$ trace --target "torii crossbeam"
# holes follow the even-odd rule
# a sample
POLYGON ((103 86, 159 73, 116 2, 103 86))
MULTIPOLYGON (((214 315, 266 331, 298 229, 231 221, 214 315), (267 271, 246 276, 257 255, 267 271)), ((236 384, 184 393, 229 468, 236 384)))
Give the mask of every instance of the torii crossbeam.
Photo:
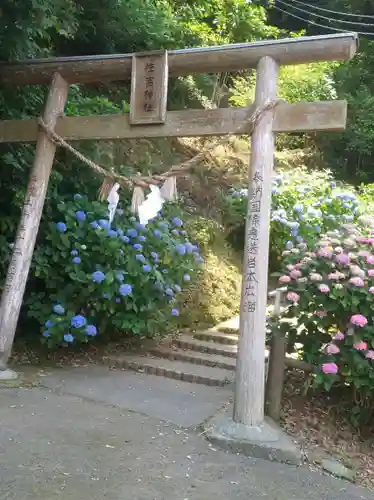
MULTIPOLYGON (((354 32, 332 35, 287 39, 213 47, 135 54, 44 59, 0 65, 0 85, 51 84, 50 90, 42 120, 62 138, 72 142, 78 140, 202 136, 251 133, 248 121, 254 111, 277 99, 278 65, 308 63, 332 60, 349 60, 357 51, 358 37, 354 32), (167 77, 207 72, 213 73, 234 71, 256 67, 257 73, 255 102, 250 107, 207 110, 166 111, 167 77), (131 111, 129 115, 76 117, 61 117, 67 98, 69 84, 127 80, 132 79, 131 111)), ((236 376, 235 403, 233 416, 234 426, 228 425, 226 431, 232 441, 238 429, 250 439, 261 434, 264 425, 265 325, 268 275, 269 231, 271 196, 271 180, 274 158, 274 134, 280 132, 301 132, 322 130, 339 131, 346 127, 346 103, 342 101, 287 104, 283 102, 263 112, 253 127, 249 181, 249 197, 240 317, 240 334, 236 376)), ((22 215, 0 303, 0 360, 4 374, 12 345, 41 216, 56 147, 34 119, 24 120, 0 121, 0 142, 37 142, 35 159, 31 172, 22 215)))

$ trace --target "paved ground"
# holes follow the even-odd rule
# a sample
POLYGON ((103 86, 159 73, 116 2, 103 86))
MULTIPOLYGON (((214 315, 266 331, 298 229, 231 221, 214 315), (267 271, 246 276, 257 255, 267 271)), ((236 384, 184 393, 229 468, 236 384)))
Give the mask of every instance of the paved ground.
POLYGON ((305 468, 299 468, 228 454, 211 446, 196 429, 197 421, 230 397, 229 390, 201 386, 128 372, 109 372, 106 367, 88 367, 66 372, 57 371, 42 379, 43 387, 28 389, 0 389, 0 500, 52 500, 56 499, 73 500, 198 500, 219 499, 252 500, 374 500, 373 493, 305 468))

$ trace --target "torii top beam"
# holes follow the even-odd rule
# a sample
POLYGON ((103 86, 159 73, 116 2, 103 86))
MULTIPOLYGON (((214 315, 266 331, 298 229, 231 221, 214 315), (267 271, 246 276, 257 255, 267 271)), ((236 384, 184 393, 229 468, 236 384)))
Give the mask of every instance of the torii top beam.
MULTIPOLYGON (((270 56, 282 65, 288 65, 337 60, 348 60, 354 56, 358 47, 358 37, 356 33, 341 33, 318 36, 274 40, 209 47, 173 50, 168 53, 170 76, 182 76, 194 73, 213 73, 235 71, 246 69, 256 68, 258 61, 265 56, 270 56)), ((0 64, 0 85, 26 85, 49 84, 54 73, 58 72, 69 84, 128 80, 131 76, 132 54, 85 56, 40 59, 0 64)))

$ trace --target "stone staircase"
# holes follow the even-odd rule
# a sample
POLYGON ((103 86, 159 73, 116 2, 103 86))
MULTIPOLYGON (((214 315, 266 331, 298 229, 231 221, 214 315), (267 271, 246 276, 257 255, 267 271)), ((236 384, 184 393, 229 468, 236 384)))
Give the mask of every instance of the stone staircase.
POLYGON ((230 321, 217 326, 216 328, 191 334, 183 334, 173 340, 169 340, 150 348, 146 354, 128 355, 110 355, 104 360, 112 368, 129 369, 144 373, 161 376, 177 380, 211 386, 223 386, 234 383, 238 337, 238 331, 236 327, 226 326, 234 321, 230 321))

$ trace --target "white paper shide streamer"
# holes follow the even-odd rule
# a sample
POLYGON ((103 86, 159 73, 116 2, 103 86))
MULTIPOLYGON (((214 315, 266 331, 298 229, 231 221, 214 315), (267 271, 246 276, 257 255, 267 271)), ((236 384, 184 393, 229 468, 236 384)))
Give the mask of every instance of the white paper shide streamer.
POLYGON ((118 183, 115 183, 109 193, 108 198, 107 196, 108 205, 109 219, 109 223, 111 224, 114 218, 117 206, 118 206, 119 198, 118 190, 120 186, 118 183))

